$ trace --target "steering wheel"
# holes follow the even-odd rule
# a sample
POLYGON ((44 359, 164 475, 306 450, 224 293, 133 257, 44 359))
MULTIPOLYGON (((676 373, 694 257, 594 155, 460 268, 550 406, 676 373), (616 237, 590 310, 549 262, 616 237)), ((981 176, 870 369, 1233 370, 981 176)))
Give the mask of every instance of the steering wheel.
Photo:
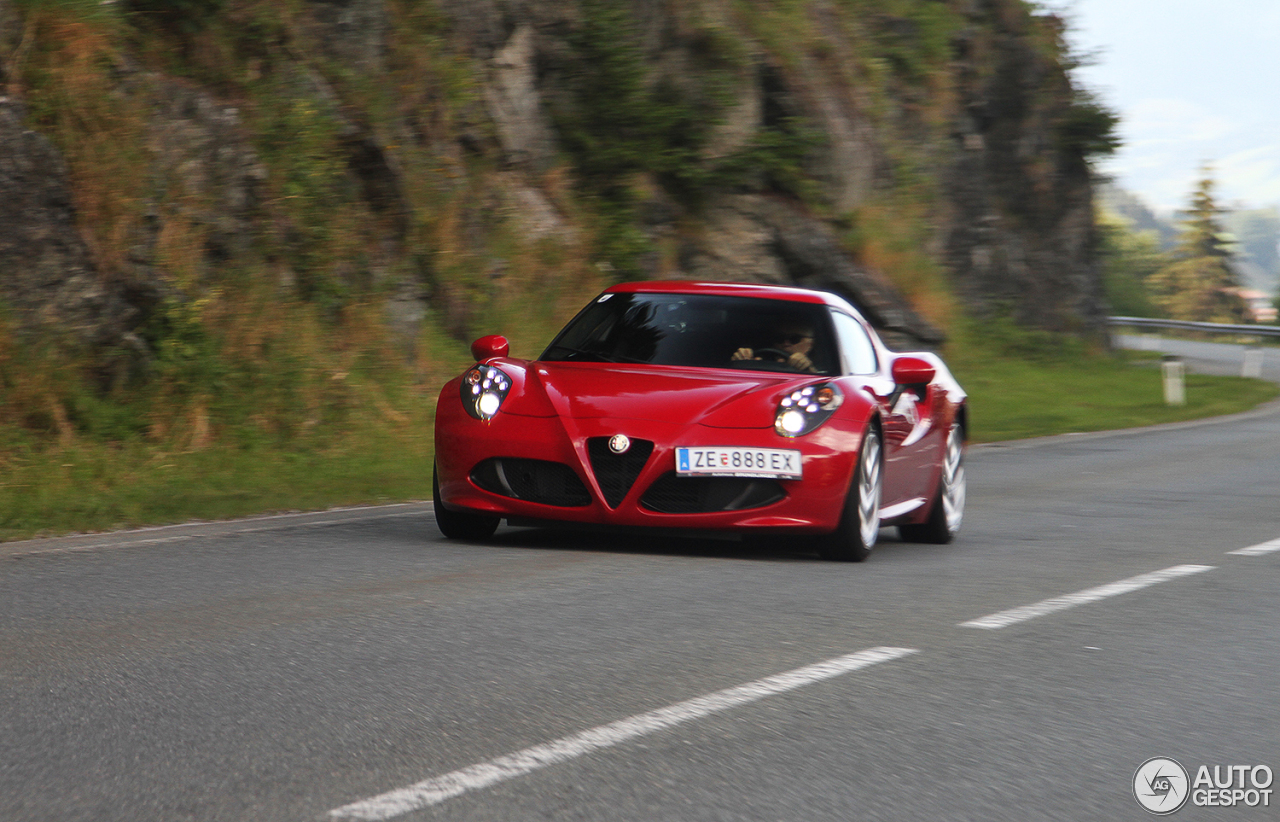
POLYGON ((785 363, 790 359, 790 354, 775 348, 759 348, 754 350, 754 355, 769 355, 773 358, 785 363))

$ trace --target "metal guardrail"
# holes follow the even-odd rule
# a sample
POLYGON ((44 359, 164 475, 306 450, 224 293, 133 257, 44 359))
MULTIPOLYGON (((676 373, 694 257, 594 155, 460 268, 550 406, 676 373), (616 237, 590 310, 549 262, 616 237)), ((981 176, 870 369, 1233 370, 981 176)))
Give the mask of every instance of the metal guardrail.
POLYGON ((1128 327, 1144 329, 1171 329, 1263 337, 1280 338, 1280 326, 1245 324, 1228 324, 1118 316, 1108 317, 1110 325, 1116 327, 1128 327))
MULTIPOLYGON (((1143 329, 1166 329, 1229 334, 1235 336, 1251 336, 1257 338, 1257 342, 1243 347, 1241 377, 1261 378, 1264 353, 1263 338, 1280 338, 1280 326, 1241 324, 1225 324, 1119 316, 1108 317, 1110 326, 1143 329)), ((1162 366, 1164 377, 1166 402, 1170 404, 1182 404, 1182 363, 1180 357, 1166 353, 1162 366)))

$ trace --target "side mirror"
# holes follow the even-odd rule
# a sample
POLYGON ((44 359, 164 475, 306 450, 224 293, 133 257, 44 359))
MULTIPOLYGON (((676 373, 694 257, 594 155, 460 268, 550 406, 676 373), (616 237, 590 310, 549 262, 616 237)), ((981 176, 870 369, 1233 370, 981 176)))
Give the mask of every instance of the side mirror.
POLYGON ((936 373, 934 366, 924 359, 908 355, 895 358, 891 368, 891 372, 894 382, 900 385, 928 384, 932 381, 936 373))
POLYGON ((505 337, 498 335, 488 335, 475 340, 471 345, 470 352, 478 363, 494 357, 506 357, 509 352, 509 342, 505 337))

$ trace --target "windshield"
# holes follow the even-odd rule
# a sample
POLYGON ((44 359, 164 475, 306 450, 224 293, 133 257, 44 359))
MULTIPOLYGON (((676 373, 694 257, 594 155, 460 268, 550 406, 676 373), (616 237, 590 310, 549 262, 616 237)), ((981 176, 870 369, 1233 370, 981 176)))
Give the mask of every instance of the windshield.
POLYGON ((758 370, 829 375, 840 372, 828 313, 824 305, 770 299, 705 295, 606 293, 572 320, 541 356, 540 360, 635 363, 758 370))

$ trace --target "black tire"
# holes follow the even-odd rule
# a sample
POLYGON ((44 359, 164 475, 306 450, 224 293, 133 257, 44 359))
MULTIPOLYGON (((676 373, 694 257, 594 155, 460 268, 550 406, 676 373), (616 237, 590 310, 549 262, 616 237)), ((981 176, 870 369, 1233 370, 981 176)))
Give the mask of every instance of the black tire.
POLYGON ((498 526, 501 519, 497 517, 451 511, 445 508, 441 501, 437 471, 433 463, 433 503, 435 520, 440 531, 446 538, 469 541, 478 541, 492 537, 498 526))
POLYGON ((939 484, 928 517, 924 523, 899 525, 898 532, 903 541, 933 544, 950 544, 960 529, 967 490, 967 482, 963 458, 964 431, 958 420, 949 431, 939 484))
POLYGON ((865 433, 839 525, 834 532, 823 537, 818 544, 818 553, 825 561, 862 562, 869 556, 875 544, 879 528, 879 510, 882 490, 883 446, 879 430, 873 426, 865 433))

